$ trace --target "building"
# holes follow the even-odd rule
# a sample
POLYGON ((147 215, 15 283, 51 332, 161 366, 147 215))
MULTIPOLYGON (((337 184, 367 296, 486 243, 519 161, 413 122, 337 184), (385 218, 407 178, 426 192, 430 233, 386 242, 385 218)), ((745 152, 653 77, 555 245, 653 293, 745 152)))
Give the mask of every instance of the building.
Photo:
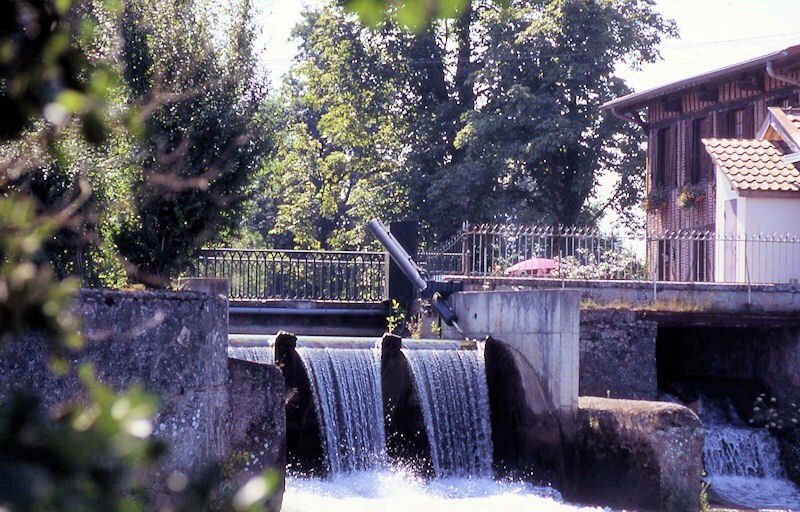
POLYGON ((703 139, 703 143, 714 164, 716 188, 715 251, 715 281, 726 282, 797 283, 800 278, 800 223, 800 168, 796 165, 800 160, 800 108, 784 107, 769 107, 765 120, 756 137, 749 139, 703 139))
MULTIPOLYGON (((755 184, 748 188, 737 188, 731 174, 716 168, 712 154, 721 158, 724 154, 713 149, 726 144, 744 152, 770 145, 782 156, 792 151, 785 133, 780 132, 789 125, 775 122, 776 117, 794 115, 790 107, 800 105, 800 44, 767 55, 663 86, 618 98, 603 105, 603 109, 620 118, 639 124, 648 134, 646 179, 647 195, 645 203, 647 232, 655 236, 647 251, 650 268, 655 279, 689 281, 734 280, 738 282, 755 282, 747 267, 716 254, 724 249, 717 241, 717 234, 745 236, 777 225, 756 221, 761 212, 765 214, 782 200, 791 202, 800 195, 798 190, 769 190, 768 184, 755 184), (727 272, 718 268, 721 264, 738 268, 727 272), (731 140, 747 140, 751 143, 737 145, 731 140), (738 207, 735 215, 729 208, 738 207), (743 213, 748 206, 750 214, 743 213)), ((747 179, 767 180, 775 174, 776 168, 765 170, 753 168, 747 172, 747 179)), ((735 251, 726 246, 740 261, 745 258, 746 251, 735 251)), ((787 162, 784 171, 798 166, 796 162, 787 162)), ((739 163, 759 165, 759 159, 739 163)), ((800 217, 795 216, 796 222, 800 227, 800 217)))

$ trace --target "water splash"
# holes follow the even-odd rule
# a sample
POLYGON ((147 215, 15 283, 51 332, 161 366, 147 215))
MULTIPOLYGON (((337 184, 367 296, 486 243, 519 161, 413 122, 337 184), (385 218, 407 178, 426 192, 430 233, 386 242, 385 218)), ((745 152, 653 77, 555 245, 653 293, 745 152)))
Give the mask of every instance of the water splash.
POLYGON ((319 418, 323 449, 328 467, 332 474, 383 467, 386 460, 386 450, 381 383, 380 351, 376 349, 352 349, 298 348, 297 352, 302 360, 310 381, 315 409, 319 418))
POLYGON ((492 477, 492 446, 487 387, 483 347, 476 350, 403 350, 413 376, 421 405, 431 452, 432 464, 436 477, 455 476, 471 476, 492 477))
POLYGON ((724 501, 743 507, 758 509, 765 508, 796 511, 800 511, 800 490, 786 478, 780 460, 780 448, 775 438, 765 429, 748 428, 736 413, 729 400, 719 401, 703 396, 704 406, 701 415, 706 431, 703 453, 705 466, 713 493, 724 501))
POLYGON ((291 476, 287 478, 282 510, 286 512, 378 512, 481 512, 495 510, 506 512, 555 512, 600 511, 605 509, 598 507, 581 507, 563 503, 560 494, 552 488, 535 486, 524 482, 498 482, 488 478, 444 478, 426 481, 402 470, 359 472, 335 476, 326 480, 296 478, 291 476))
POLYGON ((265 364, 274 364, 274 348, 266 346, 231 346, 229 345, 227 349, 227 354, 229 358, 231 358, 265 364))

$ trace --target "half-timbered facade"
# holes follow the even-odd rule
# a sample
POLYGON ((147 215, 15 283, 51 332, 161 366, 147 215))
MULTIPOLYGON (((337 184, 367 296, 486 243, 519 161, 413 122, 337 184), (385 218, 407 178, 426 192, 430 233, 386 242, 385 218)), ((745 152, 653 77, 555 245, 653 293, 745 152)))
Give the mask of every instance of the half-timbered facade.
MULTIPOLYGON (((800 105, 800 44, 771 54, 667 85, 619 98, 605 104, 603 109, 616 116, 639 124, 648 134, 647 164, 646 171, 647 195, 644 204, 647 214, 646 224, 649 233, 692 230, 715 232, 717 227, 716 180, 714 164, 703 143, 703 139, 753 139, 766 120, 769 107, 788 107, 800 105)), ((661 242, 665 247, 648 247, 648 258, 656 278, 662 280, 713 280, 714 245, 700 240, 674 242, 692 245, 684 248, 670 247, 668 240, 661 242), (672 254, 688 255, 676 261, 672 254)))

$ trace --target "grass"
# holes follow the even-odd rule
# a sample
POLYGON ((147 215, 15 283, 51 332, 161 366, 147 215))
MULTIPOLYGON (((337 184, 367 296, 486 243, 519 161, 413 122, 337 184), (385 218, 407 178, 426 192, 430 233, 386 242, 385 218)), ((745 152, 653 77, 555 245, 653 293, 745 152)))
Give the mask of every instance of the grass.
POLYGON ((710 304, 684 301, 676 299, 660 300, 644 304, 635 305, 630 301, 620 299, 616 299, 611 301, 600 301, 594 297, 588 297, 581 300, 580 308, 590 310, 604 309, 634 311, 658 311, 681 312, 705 312, 711 309, 710 304))

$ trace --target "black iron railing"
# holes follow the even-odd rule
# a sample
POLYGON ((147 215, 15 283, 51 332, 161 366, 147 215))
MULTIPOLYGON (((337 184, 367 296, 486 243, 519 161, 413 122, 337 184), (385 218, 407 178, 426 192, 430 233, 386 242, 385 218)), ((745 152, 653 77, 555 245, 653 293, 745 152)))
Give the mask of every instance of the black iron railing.
POLYGON ((219 249, 203 249, 195 264, 194 273, 195 277, 210 277, 231 279, 231 299, 251 299, 326 300, 356 302, 370 302, 386 300, 387 294, 385 274, 386 254, 380 252, 232 249, 223 248, 219 249))

